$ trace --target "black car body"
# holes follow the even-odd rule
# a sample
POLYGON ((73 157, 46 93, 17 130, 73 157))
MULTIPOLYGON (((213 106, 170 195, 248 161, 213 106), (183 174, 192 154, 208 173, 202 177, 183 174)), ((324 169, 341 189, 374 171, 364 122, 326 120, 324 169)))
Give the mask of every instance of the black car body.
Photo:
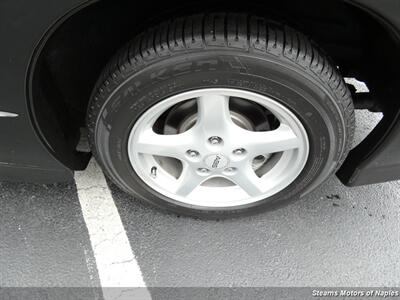
MULTIPOLYGON (((34 1, 18 0, 1 0, 0 8, 0 180, 19 180, 41 182, 67 181, 72 179, 74 171, 85 169, 91 156, 89 152, 76 150, 85 126, 85 115, 90 94, 98 76, 111 55, 147 25, 168 16, 195 11, 206 8, 216 10, 227 6, 227 2, 210 3, 191 1, 173 1, 161 4, 155 2, 138 4, 134 1, 38 0, 34 1)), ((342 74, 346 77, 354 77, 367 83, 371 93, 353 94, 356 107, 383 112, 384 116, 379 124, 359 146, 352 150, 337 175, 347 185, 361 185, 400 179, 400 101, 397 89, 400 84, 400 0, 379 0, 293 1, 266 1, 248 1, 243 5, 231 9, 265 14, 300 29, 318 42, 339 65, 342 74)))

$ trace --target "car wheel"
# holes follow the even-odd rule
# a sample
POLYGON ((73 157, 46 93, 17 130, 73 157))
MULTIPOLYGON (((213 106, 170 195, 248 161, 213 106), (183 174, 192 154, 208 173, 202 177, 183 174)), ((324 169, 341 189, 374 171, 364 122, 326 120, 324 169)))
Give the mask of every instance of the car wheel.
POLYGON ((247 214, 273 208, 298 198, 314 189, 338 169, 349 151, 354 131, 354 109, 350 93, 335 65, 306 37, 293 29, 256 17, 240 14, 207 14, 183 17, 157 26, 139 35, 113 58, 102 74, 92 96, 88 111, 88 125, 93 153, 107 174, 119 187, 138 198, 179 214, 210 218, 247 214))

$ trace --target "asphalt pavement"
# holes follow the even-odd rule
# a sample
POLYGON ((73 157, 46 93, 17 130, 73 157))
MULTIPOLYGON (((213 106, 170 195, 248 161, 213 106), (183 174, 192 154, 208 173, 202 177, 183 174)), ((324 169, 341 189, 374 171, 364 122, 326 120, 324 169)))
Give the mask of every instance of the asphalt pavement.
MULTIPOLYGON (((364 287, 400 286, 400 181, 353 188, 344 187, 335 176, 316 190, 299 201, 281 209, 243 218, 219 221, 204 221, 161 212, 122 192, 111 183, 106 184, 95 181, 104 178, 99 168, 93 162, 91 168, 80 174, 76 184, 60 184, 46 185, 0 182, 0 287, 91 287, 88 298, 101 298, 96 287, 104 286, 104 283, 126 285, 126 274, 136 273, 138 285, 149 289, 151 298, 152 287, 288 287, 321 286, 332 287, 341 286, 364 287), (106 237, 101 250, 96 243, 103 236, 111 235, 114 229, 116 238, 112 242, 106 237), (118 250, 109 250, 116 245, 127 248, 126 262, 118 250), (120 261, 110 263, 115 269, 107 268, 107 262, 112 259, 120 261), (101 211, 101 218, 96 218, 96 204, 101 211), (108 276, 108 271, 119 275, 108 276), (102 207, 106 200, 108 207, 102 207)), ((357 111, 356 145, 379 120, 380 116, 363 111, 357 111)))

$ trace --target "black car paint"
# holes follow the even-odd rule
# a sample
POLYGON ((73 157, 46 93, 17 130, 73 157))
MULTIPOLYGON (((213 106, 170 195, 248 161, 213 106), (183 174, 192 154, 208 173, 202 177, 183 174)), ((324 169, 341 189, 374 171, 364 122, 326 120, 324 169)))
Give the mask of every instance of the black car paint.
MULTIPOLYGON (((82 165, 70 168, 56 159, 51 150, 51 146, 47 144, 33 118, 29 97, 29 74, 35 52, 40 50, 41 40, 69 15, 78 10, 97 1, 72 0, 53 1, 47 0, 38 0, 31 2, 20 0, 3 0, 0 4, 0 35, 2 42, 0 49, 0 111, 16 113, 19 117, 9 118, 0 118, 0 180, 17 180, 41 182, 72 181, 74 169, 81 169, 85 167, 89 157, 85 155, 82 160, 82 165)), ((400 116, 393 117, 389 126, 390 130, 380 137, 379 142, 371 146, 367 139, 362 145, 351 152, 343 167, 338 173, 340 179, 345 183, 351 185, 365 184, 400 179, 400 116)), ((347 0, 345 1, 366 10, 391 30, 393 35, 397 35, 400 41, 400 2, 396 0, 347 0)))

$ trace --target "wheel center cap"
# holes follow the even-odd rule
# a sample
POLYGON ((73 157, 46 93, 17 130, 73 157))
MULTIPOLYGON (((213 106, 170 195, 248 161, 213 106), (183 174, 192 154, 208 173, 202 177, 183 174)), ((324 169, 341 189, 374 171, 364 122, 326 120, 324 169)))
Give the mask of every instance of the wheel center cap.
POLYGON ((207 156, 204 161, 208 168, 213 169, 220 169, 225 168, 228 164, 229 160, 224 156, 221 154, 213 154, 208 156, 207 156))

